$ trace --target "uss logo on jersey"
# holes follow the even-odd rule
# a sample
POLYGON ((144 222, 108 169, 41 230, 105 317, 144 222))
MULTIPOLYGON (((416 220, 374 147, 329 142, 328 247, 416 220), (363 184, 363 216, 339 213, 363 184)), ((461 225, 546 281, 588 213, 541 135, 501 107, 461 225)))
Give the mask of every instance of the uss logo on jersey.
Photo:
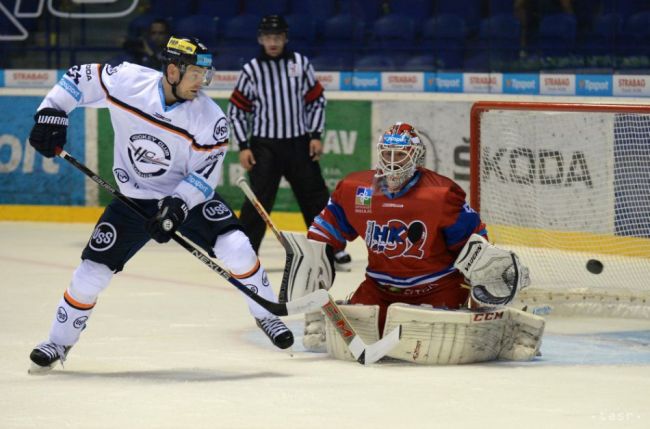
POLYGON ((171 163, 171 152, 167 145, 156 137, 148 134, 133 134, 129 139, 128 153, 129 159, 137 175, 144 178, 159 176, 166 172, 171 163))
POLYGON ((220 221, 231 217, 232 213, 228 207, 222 202, 217 200, 213 200, 204 204, 202 211, 205 218, 211 221, 220 221))
POLYGON ((357 187, 355 194, 355 212, 360 213, 371 213, 371 203, 373 191, 372 188, 362 187, 357 187))
POLYGON ((422 258, 424 255, 424 245, 427 235, 426 227, 424 223, 416 219, 408 224, 403 221, 398 219, 392 219, 384 224, 379 224, 375 221, 369 220, 366 227, 365 240, 367 246, 369 250, 375 253, 383 253, 389 258, 405 257, 422 258))

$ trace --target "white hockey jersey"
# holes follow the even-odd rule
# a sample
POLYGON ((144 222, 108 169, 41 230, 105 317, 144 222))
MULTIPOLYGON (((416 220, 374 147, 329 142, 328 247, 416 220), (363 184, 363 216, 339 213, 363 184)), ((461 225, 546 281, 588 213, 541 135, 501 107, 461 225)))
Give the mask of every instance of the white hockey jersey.
POLYGON ((38 108, 52 107, 69 113, 76 107, 83 106, 109 109, 115 135, 113 173, 121 192, 129 197, 141 199, 158 199, 171 195, 183 199, 190 209, 212 197, 220 175, 228 145, 228 125, 224 114, 218 105, 201 91, 194 100, 182 102, 169 106, 165 106, 161 72, 126 62, 116 67, 97 64, 87 64, 70 68, 54 88, 48 94, 38 108))

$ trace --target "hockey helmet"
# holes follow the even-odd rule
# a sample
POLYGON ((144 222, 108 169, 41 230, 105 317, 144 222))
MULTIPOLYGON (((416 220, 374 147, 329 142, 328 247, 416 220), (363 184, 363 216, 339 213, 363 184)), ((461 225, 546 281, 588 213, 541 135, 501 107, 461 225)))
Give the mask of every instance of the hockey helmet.
POLYGON ((416 168, 423 165, 424 159, 424 147, 420 138, 415 128, 410 124, 401 122, 397 122, 382 134, 377 145, 378 153, 378 162, 375 177, 384 181, 385 186, 389 192, 393 193, 399 191, 408 180, 415 174, 416 168))
POLYGON ((193 65, 206 69, 203 78, 203 86, 208 85, 212 79, 214 71, 212 64, 212 56, 205 45, 202 44, 197 38, 191 37, 181 37, 171 36, 166 46, 163 51, 163 56, 165 60, 165 65, 170 64, 174 64, 178 66, 181 72, 181 78, 185 73, 188 65, 193 65))
POLYGON ((278 15, 268 15, 263 17, 258 27, 258 35, 269 34, 277 34, 288 33, 289 26, 286 21, 282 16, 278 15))

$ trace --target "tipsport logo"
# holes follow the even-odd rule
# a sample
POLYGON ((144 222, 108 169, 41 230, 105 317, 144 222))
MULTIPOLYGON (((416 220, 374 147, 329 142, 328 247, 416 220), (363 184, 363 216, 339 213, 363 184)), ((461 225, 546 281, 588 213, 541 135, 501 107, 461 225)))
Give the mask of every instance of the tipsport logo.
POLYGON ((47 0, 47 11, 44 11, 46 0, 38 0, 34 2, 29 2, 21 0, 16 0, 12 11, 6 7, 4 2, 0 2, 0 20, 7 23, 0 31, 0 42, 17 41, 27 40, 29 33, 26 28, 22 25, 21 20, 26 18, 30 19, 39 18, 48 12, 57 18, 70 19, 107 19, 124 17, 130 14, 137 6, 140 0, 75 0, 71 3, 60 0, 47 0), (64 2, 67 10, 63 11, 64 2))

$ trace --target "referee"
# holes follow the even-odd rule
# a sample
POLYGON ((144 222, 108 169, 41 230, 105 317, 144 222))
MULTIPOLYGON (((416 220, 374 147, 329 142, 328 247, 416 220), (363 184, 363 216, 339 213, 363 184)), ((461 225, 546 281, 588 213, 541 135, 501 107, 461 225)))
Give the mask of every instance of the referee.
MULTIPOLYGON (((248 171, 252 189, 268 213, 272 211, 281 178, 285 177, 290 184, 299 205, 306 226, 310 225, 316 215, 327 205, 329 194, 318 161, 322 153, 321 134, 324 128, 326 101, 323 88, 315 78, 313 68, 307 57, 284 48, 288 41, 288 25, 282 16, 270 15, 262 18, 258 28, 258 41, 262 48, 260 54, 245 64, 229 101, 228 113, 233 129, 233 135, 240 148, 239 162, 248 171)), ((257 253, 267 227, 250 202, 246 200, 242 208, 240 219, 257 253)), ((349 271, 350 257, 343 249, 334 249, 337 269, 349 271)))

